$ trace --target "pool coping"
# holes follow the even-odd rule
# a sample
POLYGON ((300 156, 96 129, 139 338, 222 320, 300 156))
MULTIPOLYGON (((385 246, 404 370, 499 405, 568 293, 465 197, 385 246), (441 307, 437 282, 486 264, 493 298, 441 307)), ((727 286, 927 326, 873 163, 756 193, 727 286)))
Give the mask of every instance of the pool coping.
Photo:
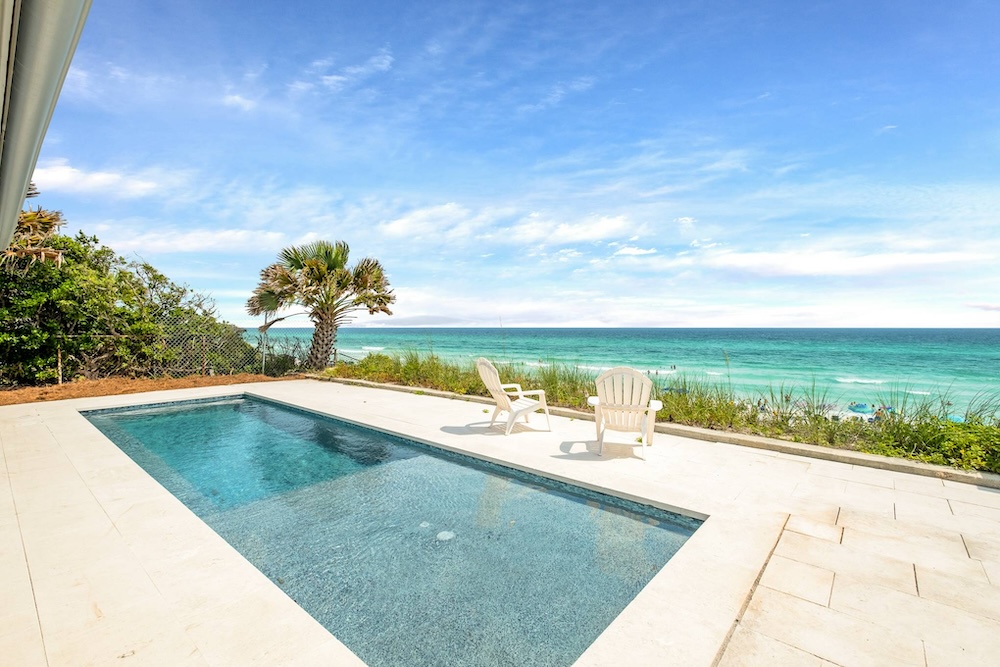
MULTIPOLYGON (((656 422, 654 432, 706 441, 723 443, 772 451, 824 460, 929 477, 1000 490, 1000 474, 973 470, 967 470, 905 459, 773 438, 671 423, 656 422)), ((398 384, 382 383, 350 378, 339 378, 314 374, 305 374, 308 378, 327 382, 384 389, 420 395, 426 395, 492 405, 496 404, 490 398, 398 384)), ((550 414, 577 419, 594 421, 594 413, 570 408, 549 406, 550 414)))
MULTIPOLYGON (((168 628, 157 628, 159 647, 182 644, 179 654, 193 656, 190 664, 287 664, 280 656, 291 653, 347 664, 364 664, 346 647, 321 626, 90 423, 80 412, 190 399, 248 395, 343 419, 343 409, 330 409, 323 395, 308 379, 291 383, 225 386, 59 401, 1 408, 0 417, 19 415, 3 436, 4 453, 12 463, 5 471, 13 496, 26 497, 29 489, 51 479, 53 473, 35 469, 56 460, 61 476, 42 502, 45 512, 17 506, 18 543, 24 551, 24 578, 31 589, 31 609, 22 611, 37 624, 23 647, 40 646, 46 656, 70 653, 81 658, 111 638, 100 638, 100 629, 109 633, 107 619, 86 620, 86 632, 65 632, 65 619, 50 620, 48 608, 54 598, 63 606, 61 589, 44 592, 47 562, 38 563, 42 548, 61 529, 45 527, 64 512, 88 510, 85 522, 70 525, 70 531, 87 533, 92 523, 99 543, 112 538, 116 556, 127 560, 127 566, 111 566, 101 549, 87 555, 94 560, 79 564, 77 552, 69 546, 61 563, 53 552, 44 554, 61 578, 66 568, 89 567, 81 576, 95 589, 94 596, 118 598, 117 588, 146 592, 150 618, 129 613, 121 623, 152 624, 151 617, 160 614, 168 628), (30 450, 23 467, 14 456, 21 447, 30 450), (104 581, 111 567, 118 568, 114 583, 104 581), (246 609, 255 609, 253 617, 234 622, 246 609), (190 591, 192 579, 201 581, 202 590, 190 591)), ((489 451, 488 443, 530 453, 520 446, 533 437, 539 442, 552 441, 552 433, 522 434, 512 438, 471 438, 469 447, 411 429, 361 420, 356 423, 466 455, 707 520, 576 662, 581 666, 617 663, 623 655, 634 665, 687 664, 710 665, 717 663, 776 545, 788 515, 780 512, 725 511, 704 499, 672 496, 658 484, 637 484, 634 477, 611 475, 604 484, 580 478, 556 467, 537 466, 489 451)), ((576 430, 570 437, 592 440, 592 426, 564 418, 556 432, 576 430)), ((366 395, 397 403, 380 388, 366 388, 366 395)), ((642 461, 621 460, 623 471, 642 461)), ((116 605, 102 601, 105 617, 116 605)), ((445 409, 456 404, 437 403, 426 407, 445 409)))

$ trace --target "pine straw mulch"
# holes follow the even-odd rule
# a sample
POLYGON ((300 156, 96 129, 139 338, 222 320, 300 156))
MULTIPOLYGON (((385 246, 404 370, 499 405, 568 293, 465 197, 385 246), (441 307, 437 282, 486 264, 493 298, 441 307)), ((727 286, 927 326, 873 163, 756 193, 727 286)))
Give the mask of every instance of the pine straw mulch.
POLYGON ((122 394, 128 394, 152 391, 226 385, 252 382, 279 381, 294 379, 300 379, 304 376, 287 376, 279 378, 253 374, 207 376, 195 375, 185 377, 149 379, 109 378, 97 380, 78 380, 61 384, 9 389, 0 389, 0 405, 9 405, 25 403, 122 394))

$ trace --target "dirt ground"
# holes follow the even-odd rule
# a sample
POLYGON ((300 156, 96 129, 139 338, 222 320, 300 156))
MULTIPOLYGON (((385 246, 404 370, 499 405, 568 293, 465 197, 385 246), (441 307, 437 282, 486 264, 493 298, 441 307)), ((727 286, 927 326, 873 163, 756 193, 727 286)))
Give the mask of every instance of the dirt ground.
POLYGON ((151 391, 234 384, 250 382, 277 381, 296 379, 302 376, 289 376, 278 378, 252 374, 204 376, 196 375, 178 378, 146 379, 113 378, 97 380, 79 380, 62 384, 20 388, 11 390, 0 390, 0 405, 9 405, 23 403, 109 395, 137 393, 151 391))

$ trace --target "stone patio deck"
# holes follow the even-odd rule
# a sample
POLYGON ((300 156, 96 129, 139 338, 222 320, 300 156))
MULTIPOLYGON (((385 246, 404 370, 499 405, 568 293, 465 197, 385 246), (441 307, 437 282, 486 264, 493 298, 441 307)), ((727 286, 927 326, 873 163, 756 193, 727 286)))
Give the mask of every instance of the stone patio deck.
POLYGON ((0 407, 0 663, 15 665, 348 665, 362 662, 86 421, 78 410, 247 393, 343 418, 446 448, 708 519, 692 538, 580 659, 577 665, 995 665, 1000 652, 1000 491, 958 482, 733 445, 659 434, 646 462, 637 459, 632 446, 612 446, 597 457, 592 421, 553 416, 551 433, 519 425, 509 438, 489 426, 481 403, 305 380, 197 389, 0 407))

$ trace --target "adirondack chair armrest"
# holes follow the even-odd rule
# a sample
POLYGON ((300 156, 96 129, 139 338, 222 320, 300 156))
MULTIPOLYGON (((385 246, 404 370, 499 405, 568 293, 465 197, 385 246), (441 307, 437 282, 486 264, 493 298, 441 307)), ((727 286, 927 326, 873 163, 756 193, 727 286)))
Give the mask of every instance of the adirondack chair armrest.
MULTIPOLYGON (((647 408, 623 406, 612 406, 613 409, 623 409, 632 411, 643 412, 652 411, 657 412, 663 408, 663 404, 661 400, 651 399, 647 408)), ((588 396, 587 402, 589 406, 597 408, 600 404, 599 397, 593 396, 588 396)))
POLYGON ((518 392, 523 396, 538 395, 544 397, 544 390, 531 390, 529 391, 522 391, 518 392))
POLYGON ((509 384, 501 384, 500 386, 503 391, 508 392, 512 389, 518 394, 523 393, 520 384, 514 383, 509 384))

